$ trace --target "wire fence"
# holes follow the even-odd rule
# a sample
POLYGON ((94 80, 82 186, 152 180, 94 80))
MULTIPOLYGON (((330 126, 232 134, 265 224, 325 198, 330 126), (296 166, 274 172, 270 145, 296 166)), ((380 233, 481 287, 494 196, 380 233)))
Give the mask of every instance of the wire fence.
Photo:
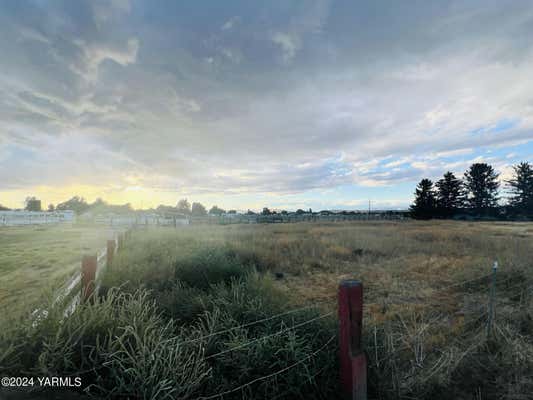
POLYGON ((311 323, 325 318, 329 316, 333 315, 334 312, 329 312, 301 323, 280 330, 274 333, 259 337, 250 341, 219 352, 208 356, 205 358, 206 360, 211 359, 230 352, 243 348, 263 340, 278 336, 293 330, 307 325, 311 323))
MULTIPOLYGON (((490 313, 488 304, 480 304, 472 310, 469 315, 476 315, 471 319, 462 323, 462 332, 468 332, 468 335, 459 335, 450 342, 449 346, 463 346, 468 343, 467 348, 462 352, 460 357, 464 357, 479 345, 479 338, 485 333, 490 313)), ((211 395, 199 397, 198 400, 207 400, 219 398, 241 391, 257 383, 277 376, 304 363, 322 351, 334 340, 336 335, 334 335, 319 348, 305 357, 286 367, 258 378, 253 379, 234 388, 211 395)), ((285 327, 273 333, 265 335, 209 355, 205 359, 210 360, 247 347, 264 340, 284 334, 324 318, 332 316, 334 312, 328 312, 291 326, 285 327)), ((297 308, 265 318, 221 330, 190 340, 184 343, 192 343, 210 338, 218 335, 230 333, 234 331, 277 319, 281 317, 301 312, 310 309, 316 308, 316 305, 297 308)), ((446 293, 453 289, 464 287, 470 284, 491 278, 494 273, 487 273, 437 288, 430 288, 432 297, 437 293, 446 293)), ((524 282, 510 286, 500 287, 516 278, 514 275, 493 281, 503 290, 510 291, 518 289, 529 290, 533 288, 524 282)), ((435 374, 440 367, 438 363, 432 367, 435 374)), ((397 302, 393 304, 403 304, 412 305, 414 302, 397 302)), ((323 371, 324 367, 313 374, 314 378, 323 371)), ((400 351, 410 350, 404 346, 395 350, 400 351)), ((428 325, 435 326, 440 322, 435 320, 428 325)), ((488 290, 491 283, 487 283, 488 290)), ((282 393, 279 397, 283 397, 282 393)))
MULTIPOLYGON (((486 330, 489 335, 494 313, 493 304, 497 291, 504 291, 508 293, 515 291, 521 293, 533 291, 533 287, 530 282, 522 281, 515 283, 521 276, 513 274, 500 278, 496 272, 497 268, 496 262, 491 273, 483 274, 439 287, 428 287, 429 296, 420 292, 421 297, 406 300, 392 296, 385 299, 389 305, 403 305, 410 306, 417 305, 432 306, 428 301, 428 297, 434 297, 439 294, 451 295, 455 294, 454 290, 460 288, 467 288, 472 284, 486 280, 489 301, 485 304, 478 304, 467 313, 474 318, 462 322, 462 332, 468 332, 468 337, 460 334, 449 342, 450 347, 472 342, 463 353, 462 358, 478 344, 477 338, 486 330)), ((292 318, 292 325, 288 326, 285 320, 281 321, 279 330, 255 338, 232 346, 230 340, 224 344, 227 348, 205 356, 205 360, 212 360, 238 350, 246 348, 260 342, 292 332, 298 329, 334 315, 336 311, 330 311, 297 323, 292 318)), ((305 363, 327 348, 334 340, 337 335, 333 335, 318 348, 297 361, 278 370, 254 379, 230 389, 212 395, 199 397, 198 400, 206 400, 220 398, 241 391, 258 383, 278 376, 305 363)), ((279 313, 274 315, 222 329, 183 341, 177 341, 180 346, 204 341, 211 338, 231 333, 265 323, 313 309, 318 310, 318 305, 308 305, 279 313)), ((82 281, 81 273, 77 273, 68 281, 60 295, 54 302, 63 301, 66 295, 74 290, 82 281)), ((107 251, 104 249, 96 255, 97 270, 96 278, 98 278, 106 264, 107 251)), ((443 316, 441 312, 436 318, 427 322, 428 326, 436 326, 442 322, 443 316)), ((72 311, 80 301, 80 295, 70 300, 69 307, 72 311)), ((323 368, 312 375, 312 379, 322 372, 323 368)), ((406 350, 405 346, 396 349, 397 352, 406 350)), ((118 239, 115 239, 115 245, 113 253, 118 246, 118 239)), ((378 346, 372 350, 376 350, 376 361, 378 346)), ((441 368, 437 364, 433 368, 441 368)), ((480 285, 470 287, 475 288, 480 285)), ((464 318, 466 312, 462 314, 464 318)))
MULTIPOLYGON (((476 315, 471 319, 462 323, 462 332, 468 332, 468 335, 460 334, 449 343, 450 346, 468 347, 461 351, 458 362, 472 352, 481 343, 480 339, 487 331, 487 326, 491 321, 490 316, 492 312, 488 304, 479 304, 471 310, 469 315, 476 315)), ((508 276, 504 278, 497 278, 492 272, 436 288, 430 288, 431 296, 438 294, 450 294, 450 289, 464 288, 473 283, 487 280, 487 294, 491 285, 495 285, 501 290, 510 292, 518 289, 520 292, 533 290, 533 287, 526 282, 522 282, 508 286, 501 286, 517 279, 516 276, 508 276), (494 278, 492 283, 488 280, 492 277, 494 278)), ((255 384, 275 377, 303 364, 326 348, 334 340, 336 335, 332 335, 330 339, 319 348, 296 362, 279 370, 251 380, 234 388, 223 391, 212 395, 199 397, 198 400, 207 400, 221 398, 241 391, 255 384)), ((291 326, 285 327, 276 332, 262 336, 241 344, 223 350, 205 357, 206 360, 213 359, 273 337, 279 336, 316 321, 333 315, 335 312, 329 312, 291 326)), ((185 343, 192 343, 219 335, 233 332, 237 330, 249 327, 317 307, 314 305, 302 307, 264 318, 215 332, 190 340, 185 343)), ((440 370, 444 364, 444 360, 442 364, 436 363, 431 369, 427 379, 440 370)), ((395 302, 393 303, 409 305, 416 304, 410 301, 395 302)), ((312 375, 312 379, 325 370, 321 368, 312 375)), ((405 347, 399 347, 396 351, 410 350, 405 347)), ((436 325, 440 322, 436 320, 428 325, 436 325)), ((283 393, 276 398, 284 397, 283 393)), ((428 305, 427 301, 423 304, 428 305)))
POLYGON ((183 342, 183 344, 187 344, 196 342, 200 341, 216 336, 249 327, 262 323, 266 322, 285 316, 311 309, 315 309, 317 305, 310 305, 294 309, 268 317, 264 318, 251 322, 239 325, 226 329, 218 331, 192 339, 183 342))
MULTIPOLYGON (((448 290, 461 287, 471 283, 492 277, 492 273, 471 278, 438 288, 429 288, 431 294, 426 296, 419 292, 420 297, 409 299, 411 300, 405 300, 391 296, 386 297, 386 300, 393 300, 386 305, 428 305, 427 300, 429 296, 433 297, 437 294, 445 294, 449 295, 448 290)), ((498 290, 503 290, 510 291, 521 287, 525 290, 531 290, 532 288, 528 283, 522 282, 510 287, 506 286, 502 288, 501 285, 518 278, 514 276, 510 276, 502 279, 499 278, 495 283, 498 290)))
POLYGON ((219 398, 242 390, 247 387, 259 382, 272 378, 292 369, 304 363, 322 351, 335 339, 336 335, 332 335, 326 343, 316 350, 300 360, 292 364, 277 371, 261 377, 252 380, 244 384, 240 385, 235 388, 222 392, 209 396, 204 396, 196 398, 199 400, 207 400, 219 398))

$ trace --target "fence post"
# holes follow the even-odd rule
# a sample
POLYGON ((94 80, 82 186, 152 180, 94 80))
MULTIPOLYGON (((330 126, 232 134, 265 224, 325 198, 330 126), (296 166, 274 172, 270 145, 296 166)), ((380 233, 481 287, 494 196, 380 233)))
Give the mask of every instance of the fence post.
POLYGON ((86 255, 82 257, 81 274, 81 301, 86 302, 94 292, 95 284, 95 280, 97 264, 97 255, 86 255))
POLYGON ((493 265, 492 272, 492 281, 490 291, 489 308, 488 312, 487 329, 487 336, 488 338, 491 334, 492 326, 494 315, 495 290, 496 280, 496 275, 498 267, 498 261, 495 261, 493 265))
POLYGON ((115 240, 111 239, 107 241, 106 260, 107 266, 108 266, 112 263, 115 251, 116 245, 115 240))
POLYGON ((362 335, 363 301, 363 284, 358 280, 342 280, 339 286, 338 302, 339 322, 340 370, 341 387, 345 399, 354 400, 367 400, 367 363, 366 356, 362 349, 362 345, 361 341, 362 335))

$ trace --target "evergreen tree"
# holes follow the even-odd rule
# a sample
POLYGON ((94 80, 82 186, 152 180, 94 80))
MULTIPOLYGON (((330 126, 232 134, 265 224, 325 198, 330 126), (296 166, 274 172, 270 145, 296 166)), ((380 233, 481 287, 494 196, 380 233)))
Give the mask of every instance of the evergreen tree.
POLYGON ((422 179, 418 185, 415 192, 415 199, 414 204, 410 208, 411 216, 416 219, 429 219, 435 216, 436 212, 436 201, 433 186, 433 182, 428 179, 422 179))
POLYGON ((498 198, 498 191, 499 185, 498 178, 499 174, 494 171, 493 167, 485 163, 474 163, 464 175, 464 183, 466 191, 466 196, 465 200, 468 207, 469 207, 477 214, 485 214, 489 212, 497 206, 498 198))
POLYGON ((506 181, 510 188, 510 192, 512 196, 509 201, 509 203, 513 210, 519 213, 523 213, 527 215, 533 215, 533 166, 527 162, 523 162, 513 167, 514 173, 513 179, 506 181))
POLYGON ((462 207, 463 199, 463 186, 462 181, 455 176, 452 172, 449 171, 444 174, 443 178, 436 182, 437 191, 436 196, 437 206, 441 215, 448 217, 452 216, 457 210, 462 207))

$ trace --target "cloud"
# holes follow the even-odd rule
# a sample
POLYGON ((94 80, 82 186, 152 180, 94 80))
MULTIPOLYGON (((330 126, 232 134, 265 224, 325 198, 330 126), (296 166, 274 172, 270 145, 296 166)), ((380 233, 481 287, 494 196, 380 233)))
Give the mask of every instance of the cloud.
MULTIPOLYGON (((65 181, 100 182, 107 188, 142 187, 149 191, 215 195, 301 196, 291 202, 305 201, 305 193, 348 186, 388 191, 427 176, 435 179, 449 168, 462 174, 468 163, 493 151, 490 161, 503 170, 517 158, 505 158, 511 152, 522 158, 533 154, 533 44, 525 39, 533 34, 533 12, 524 1, 504 6, 497 2, 420 4, 416 7, 392 4, 387 13, 372 1, 356 5, 341 1, 286 2, 282 0, 259 4, 233 0, 221 8, 171 3, 130 2, 58 4, 40 9, 35 5, 11 5, 0 11, 0 117, 0 169, 11 172, 2 176, 0 188, 38 184, 29 171, 41 170, 40 184, 58 185, 65 181)), ((408 193, 393 194, 398 200, 412 195, 408 193)))
POLYGON ((296 36, 281 32, 277 32, 272 35, 272 41, 280 47, 283 53, 282 59, 286 63, 290 63, 295 56, 297 52, 301 46, 300 39, 296 36))
POLYGON ((124 67, 129 65, 135 63, 139 47, 139 43, 137 39, 133 38, 128 40, 125 48, 113 48, 106 45, 85 43, 82 39, 74 42, 80 49, 82 53, 82 57, 76 63, 71 65, 71 69, 76 73, 83 77, 87 82, 93 83, 97 80, 99 67, 106 60, 112 61, 124 67))
POLYGON ((240 17, 238 16, 234 16, 230 18, 222 25, 221 30, 223 30, 224 31, 233 29, 236 24, 240 22, 240 17))

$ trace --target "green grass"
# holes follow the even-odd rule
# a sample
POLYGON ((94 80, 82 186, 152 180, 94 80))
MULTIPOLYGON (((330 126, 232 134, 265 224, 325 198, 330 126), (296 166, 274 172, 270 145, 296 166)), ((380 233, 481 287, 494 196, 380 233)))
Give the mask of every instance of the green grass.
MULTIPOLYGON (((48 376, 81 376, 87 393, 93 396, 111 398, 122 396, 151 399, 182 399, 221 393, 297 363, 321 347, 336 331, 333 317, 316 319, 323 310, 312 308, 271 318, 294 308, 297 304, 276 287, 272 280, 257 273, 254 264, 242 261, 235 252, 224 246, 208 245, 200 241, 178 240, 166 231, 153 232, 137 232, 104 274, 101 298, 78 307, 72 315, 63 318, 60 306, 46 306, 50 311, 48 318, 36 325, 30 320, 21 320, 12 331, 0 335, 0 373, 48 376), (263 319, 260 324, 247 325, 263 319)), ((334 341, 329 350, 320 353, 272 380, 261 380, 252 386, 227 394, 226 399, 248 398, 252 399, 289 398, 335 398, 337 375, 323 372, 334 370, 335 352, 334 341)))
POLYGON ((79 308, 64 321, 59 307, 52 307, 50 317, 35 327, 29 319, 13 325, 14 331, 0 332, 0 370, 3 374, 58 375, 79 374, 92 385, 83 387, 92 396, 152 398, 195 398, 223 392, 306 360, 277 377, 257 381, 251 386, 228 394, 224 399, 287 399, 300 398, 329 399, 338 396, 336 342, 310 359, 306 359, 337 333, 335 313, 337 285, 341 279, 358 278, 365 284, 364 343, 369 361, 369 391, 371 399, 526 399, 533 390, 533 261, 533 225, 516 223, 412 222, 303 223, 282 225, 192 226, 181 229, 137 229, 102 277, 102 298, 79 308), (462 284, 466 280, 489 273, 494 259, 500 261, 496 294, 496 315, 492 338, 485 335, 486 311, 490 279, 485 278, 462 284), (312 309, 271 319, 280 312, 311 304, 319 304, 312 309), (332 312, 332 316, 299 326, 315 317, 332 312), (263 323, 249 326, 245 324, 267 318, 263 323), (275 336, 280 329, 298 327, 275 336), (274 273, 284 273, 277 281, 274 273))
POLYGON ((105 246, 106 240, 112 237, 112 233, 107 227, 76 224, 72 225, 63 225, 7 227, 0 228, 0 312, 14 314, 33 307, 40 299, 46 289, 50 289, 64 283, 66 279, 80 267, 82 254, 93 253, 105 246))

